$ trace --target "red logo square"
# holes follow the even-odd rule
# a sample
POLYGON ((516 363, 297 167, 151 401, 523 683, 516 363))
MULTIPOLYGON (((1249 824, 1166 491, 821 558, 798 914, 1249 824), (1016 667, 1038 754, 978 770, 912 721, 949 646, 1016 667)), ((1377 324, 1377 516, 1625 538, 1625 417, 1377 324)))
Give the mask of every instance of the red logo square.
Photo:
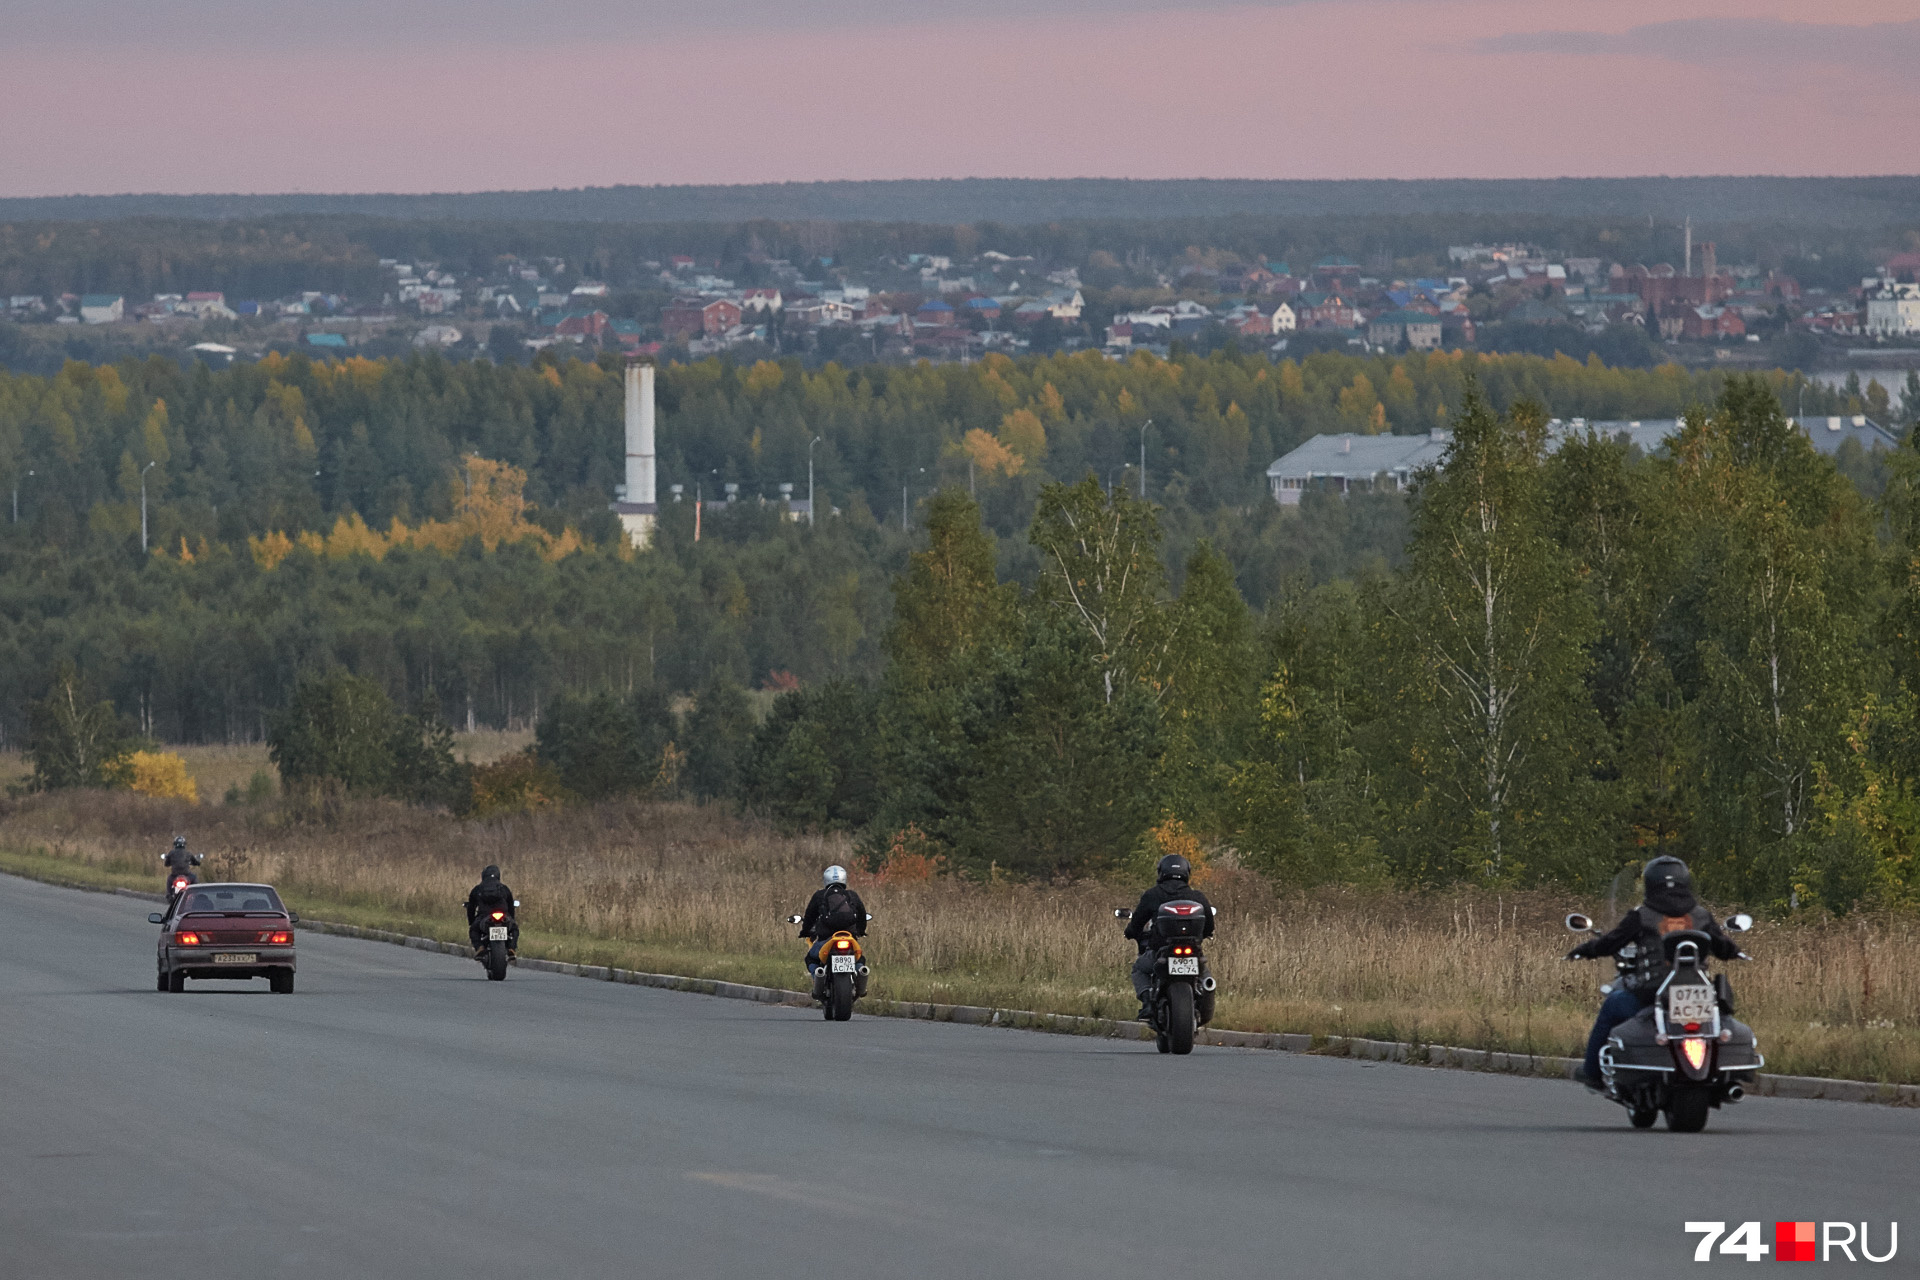
POLYGON ((1776 1222, 1775 1239, 1775 1259, 1782 1261, 1816 1261, 1817 1224, 1812 1222, 1776 1222))

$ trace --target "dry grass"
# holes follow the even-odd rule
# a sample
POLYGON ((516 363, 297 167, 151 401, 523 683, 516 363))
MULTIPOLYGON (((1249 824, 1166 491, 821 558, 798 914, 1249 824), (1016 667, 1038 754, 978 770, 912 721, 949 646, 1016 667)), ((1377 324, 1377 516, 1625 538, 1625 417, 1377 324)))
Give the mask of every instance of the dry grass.
MULTIPOLYGON (((779 837, 762 826, 688 804, 616 804, 468 822, 388 804, 353 804, 327 822, 297 822, 284 805, 198 807, 121 793, 29 798, 0 810, 0 865, 65 867, 97 879, 157 886, 158 854, 171 831, 188 829, 214 875, 269 879, 308 913, 453 938, 465 932, 458 905, 484 864, 496 861, 523 902, 524 945, 531 955, 796 986, 800 945, 781 918, 803 906, 822 865, 850 857, 842 840, 779 837)), ((1571 939, 1557 924, 1565 910, 1600 907, 1551 895, 1280 894, 1256 876, 1223 868, 1205 888, 1221 910, 1221 935, 1211 950, 1223 985, 1219 1026, 1357 1035, 1558 1054, 1578 1052, 1609 965, 1561 963, 1571 939)), ((1124 972, 1132 953, 1110 911, 1129 902, 1139 886, 983 884, 948 878, 889 884, 869 876, 859 884, 872 912, 876 996, 1127 1017, 1134 1006, 1124 972)), ((1920 1082, 1920 925, 1893 917, 1762 926, 1746 943, 1757 959, 1734 970, 1742 1017, 1755 1023, 1773 1071, 1920 1082)))

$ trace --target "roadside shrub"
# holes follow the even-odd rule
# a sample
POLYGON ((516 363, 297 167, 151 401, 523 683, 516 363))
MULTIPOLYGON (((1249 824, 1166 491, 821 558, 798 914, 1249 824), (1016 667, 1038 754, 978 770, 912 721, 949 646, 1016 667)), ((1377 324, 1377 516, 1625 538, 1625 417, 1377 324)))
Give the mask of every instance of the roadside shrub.
POLYGON ((410 715, 397 710, 377 683, 339 670, 300 680, 288 707, 272 719, 268 737, 269 753, 288 790, 325 790, 337 787, 351 793, 388 796, 463 809, 470 795, 466 767, 453 760, 451 730, 440 722, 432 697, 422 700, 410 715))
POLYGON ((731 682, 716 677, 700 694, 687 721, 684 737, 686 753, 682 782, 694 796, 704 801, 737 794, 753 739, 754 717, 745 691, 731 682))
POLYGON ((530 755, 523 753, 505 757, 493 763, 474 767, 471 772, 471 812, 476 818, 505 813, 524 812, 555 806, 577 798, 563 783, 555 769, 530 755))
POLYGON ((595 801, 622 794, 669 793, 676 787, 681 757, 672 747, 677 725, 665 693, 648 688, 624 699, 608 691, 585 696, 563 695, 544 711, 535 735, 534 756, 556 774, 563 786, 583 799, 595 801))
POLYGON ((183 799, 192 804, 198 804, 197 783, 188 772, 185 760, 179 754, 141 750, 133 752, 129 757, 131 789, 138 793, 158 798, 183 799))
POLYGON ((866 690, 851 682, 835 681, 781 695, 752 739, 741 791, 747 806, 767 815, 784 830, 852 830, 867 824, 874 814, 877 784, 872 747, 875 733, 875 698, 866 690))

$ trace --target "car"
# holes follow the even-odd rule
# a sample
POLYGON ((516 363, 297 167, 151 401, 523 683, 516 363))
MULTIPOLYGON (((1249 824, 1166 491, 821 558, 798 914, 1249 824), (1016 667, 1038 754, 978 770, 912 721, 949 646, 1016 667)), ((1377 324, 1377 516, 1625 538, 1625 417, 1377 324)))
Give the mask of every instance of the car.
POLYGON ((294 926, 299 916, 286 907, 270 885, 238 883, 200 883, 192 886, 171 903, 167 911, 150 913, 149 921, 162 927, 157 949, 157 990, 182 993, 186 980, 267 978, 273 993, 292 993, 296 966, 294 926))

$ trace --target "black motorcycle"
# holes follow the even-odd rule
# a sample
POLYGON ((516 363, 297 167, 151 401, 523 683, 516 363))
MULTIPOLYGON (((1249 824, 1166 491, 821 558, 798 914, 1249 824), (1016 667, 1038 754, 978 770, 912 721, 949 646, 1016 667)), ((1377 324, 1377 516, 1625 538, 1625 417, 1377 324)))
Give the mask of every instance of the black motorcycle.
MULTIPOLYGON (((1660 938, 1668 970, 1649 1006, 1616 1027, 1599 1054, 1606 1095, 1627 1109, 1634 1128, 1649 1128, 1663 1111, 1670 1131, 1692 1133, 1704 1129, 1710 1110, 1740 1100, 1763 1063, 1752 1028, 1734 1019, 1733 993, 1725 974, 1708 974, 1711 938, 1705 931, 1689 929, 1669 933, 1660 938)), ((1645 959, 1630 945, 1615 957, 1620 979, 1638 971, 1645 959)), ((1597 934, 1590 918, 1576 913, 1565 918, 1569 930, 1597 934)), ((1749 930, 1752 917, 1736 913, 1723 926, 1729 934, 1749 930)))
POLYGON ((190 855, 190 864, 189 868, 170 868, 166 880, 166 888, 167 902, 170 908, 173 903, 186 888, 198 883, 198 876, 190 868, 200 866, 203 860, 201 855, 190 855))
MULTIPOLYGON (((1210 1022, 1214 1011, 1216 983, 1207 967, 1201 944, 1208 924, 1209 908, 1192 900, 1174 900, 1160 905, 1149 928, 1154 964, 1145 1003, 1150 1012, 1158 1052, 1183 1055, 1192 1053, 1199 1027, 1210 1022)), ((1116 909, 1116 918, 1131 920, 1132 910, 1116 909)))
POLYGON ((493 907, 483 908, 470 926, 470 939, 475 947, 475 958, 486 968, 488 980, 503 981, 510 963, 516 958, 518 939, 517 909, 520 904, 516 898, 510 908, 493 907))

